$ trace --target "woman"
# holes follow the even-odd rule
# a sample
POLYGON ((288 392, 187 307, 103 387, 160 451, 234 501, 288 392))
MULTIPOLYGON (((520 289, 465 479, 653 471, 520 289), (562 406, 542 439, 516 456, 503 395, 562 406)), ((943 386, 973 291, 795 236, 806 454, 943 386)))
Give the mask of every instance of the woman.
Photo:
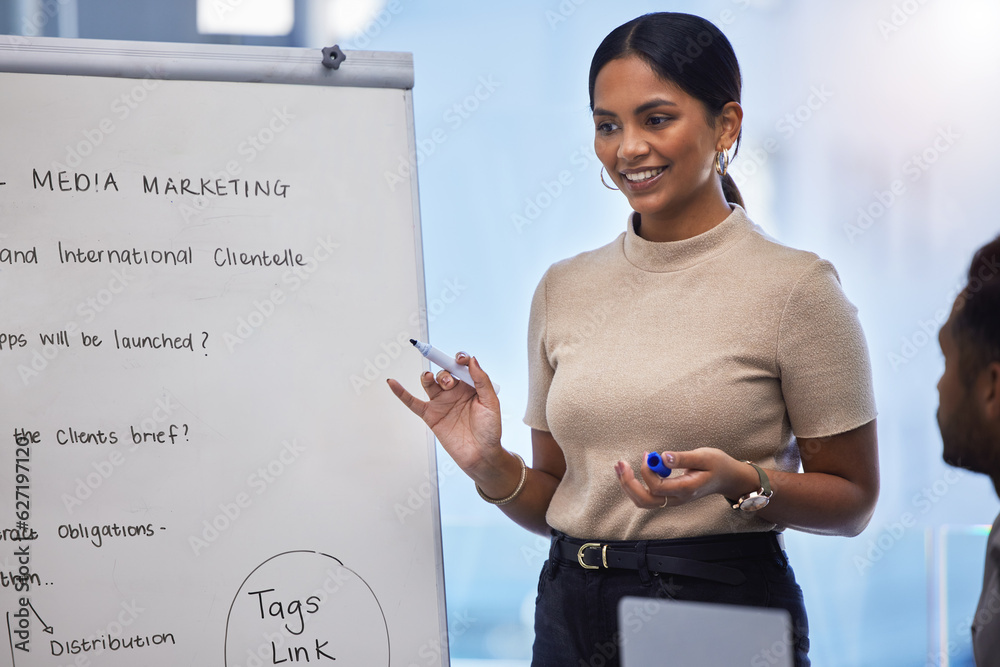
POLYGON ((616 602, 626 594, 786 608, 793 618, 796 665, 808 665, 808 632, 803 600, 775 529, 791 528, 834 535, 857 535, 869 521, 878 495, 877 445, 870 361, 854 307, 844 298, 833 266, 810 253, 786 248, 767 238, 746 216, 738 190, 725 170, 741 135, 741 75, 729 41, 711 23, 691 15, 662 13, 643 16, 616 29, 600 45, 591 64, 590 87, 597 154, 611 181, 633 207, 626 231, 611 244, 552 265, 535 291, 529 327, 530 392, 525 422, 532 428, 533 466, 501 448, 500 407, 488 377, 475 359, 459 354, 459 363, 469 365, 475 389, 442 372, 420 378, 429 400, 419 401, 390 379, 391 390, 431 427, 446 450, 476 483, 481 495, 523 527, 554 538, 540 578, 533 665, 616 664, 616 602), (646 452, 659 452, 673 473, 663 479, 646 465, 646 452))

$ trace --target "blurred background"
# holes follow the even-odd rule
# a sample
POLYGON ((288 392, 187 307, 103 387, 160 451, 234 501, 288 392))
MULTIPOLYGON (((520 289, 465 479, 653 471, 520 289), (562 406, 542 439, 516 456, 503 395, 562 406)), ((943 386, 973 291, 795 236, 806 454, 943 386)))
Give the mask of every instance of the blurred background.
MULTIPOLYGON (((587 94, 587 73, 594 48, 610 30, 642 13, 665 10, 697 13, 718 25, 733 43, 743 70, 745 119, 742 149, 731 168, 753 219, 783 243, 815 252, 835 263, 849 298, 859 307, 874 366, 883 490, 874 520, 862 535, 851 539, 788 534, 788 552, 806 596, 815 665, 972 665, 969 629, 981 582, 986 535, 999 507, 987 478, 947 468, 941 461, 935 386, 944 365, 936 340, 974 250, 1000 232, 991 210, 992 157, 1000 129, 989 116, 1000 95, 987 84, 1000 74, 1000 3, 988 0, 711 0, 657 3, 632 0, 508 0, 503 3, 414 0, 0 0, 0 34, 295 46, 413 52, 415 64, 415 115, 427 303, 431 339, 441 350, 474 352, 502 389, 505 447, 530 456, 529 430, 521 422, 526 396, 526 327, 531 294, 546 267, 558 260, 607 243, 623 231, 628 209, 625 198, 600 186, 587 94)), ((438 451, 451 658, 457 667, 528 665, 537 572, 546 556, 547 540, 522 531, 478 498, 472 484, 438 451)), ((403 378, 413 390, 418 378, 403 378)))

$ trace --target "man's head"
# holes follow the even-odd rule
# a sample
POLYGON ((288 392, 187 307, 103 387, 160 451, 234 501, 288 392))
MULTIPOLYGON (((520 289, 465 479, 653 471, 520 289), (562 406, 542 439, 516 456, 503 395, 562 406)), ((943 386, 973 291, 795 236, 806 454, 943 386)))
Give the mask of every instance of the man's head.
POLYGON ((967 285, 955 302, 950 318, 941 329, 939 339, 945 359, 945 370, 938 384, 939 398, 938 420, 943 442, 943 458, 947 463, 990 475, 995 484, 1000 483, 1000 236, 976 252, 969 269, 967 285))

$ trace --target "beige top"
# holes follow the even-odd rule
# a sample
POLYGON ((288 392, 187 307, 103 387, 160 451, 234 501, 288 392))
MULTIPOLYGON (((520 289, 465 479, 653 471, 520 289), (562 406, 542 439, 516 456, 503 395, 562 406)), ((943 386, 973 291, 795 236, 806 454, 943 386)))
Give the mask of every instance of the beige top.
POLYGON ((612 466, 621 458, 638 473, 644 452, 714 447, 774 470, 797 471, 800 457, 793 436, 812 438, 840 434, 867 423, 876 417, 868 351, 855 307, 844 297, 834 266, 812 253, 788 248, 769 238, 735 204, 732 214, 708 232, 679 242, 648 242, 636 234, 632 224, 613 243, 551 265, 535 291, 529 323, 529 395, 525 424, 551 433, 565 454, 567 470, 553 497, 546 516, 549 525, 573 537, 593 539, 661 539, 735 532, 771 530, 774 525, 749 513, 734 511, 718 493, 677 507, 650 510, 636 508, 621 489, 612 466))

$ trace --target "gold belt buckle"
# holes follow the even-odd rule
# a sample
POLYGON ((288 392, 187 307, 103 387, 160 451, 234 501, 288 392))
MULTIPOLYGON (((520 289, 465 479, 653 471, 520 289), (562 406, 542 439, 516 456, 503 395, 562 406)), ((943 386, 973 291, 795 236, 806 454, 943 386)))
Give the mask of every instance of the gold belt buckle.
POLYGON ((584 555, 587 548, 601 548, 602 563, 604 568, 608 569, 607 554, 607 544, 604 545, 594 542, 582 544, 578 551, 578 561, 582 568, 593 570, 600 569, 600 566, 591 566, 586 564, 584 560, 584 555))

